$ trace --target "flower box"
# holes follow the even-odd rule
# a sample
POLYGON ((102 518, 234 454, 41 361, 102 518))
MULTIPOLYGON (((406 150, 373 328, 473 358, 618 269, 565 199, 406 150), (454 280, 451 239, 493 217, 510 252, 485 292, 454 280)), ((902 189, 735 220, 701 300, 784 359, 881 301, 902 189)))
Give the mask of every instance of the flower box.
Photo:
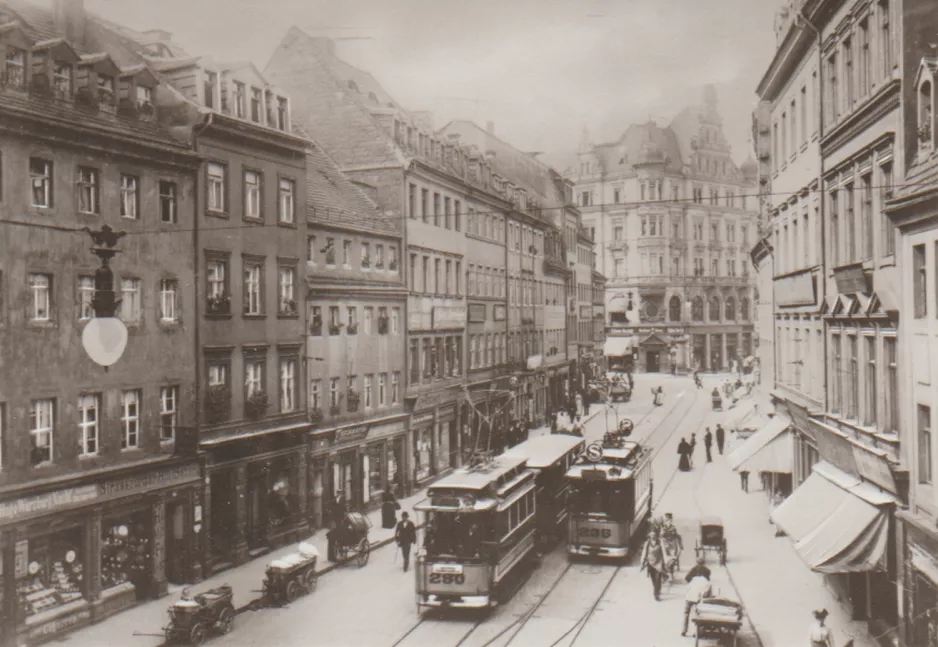
POLYGON ((329 333, 331 336, 335 336, 339 335, 341 330, 341 326, 336 324, 330 324, 329 327, 329 333))
POLYGON ((247 416, 254 419, 262 417, 265 414, 268 407, 268 398, 266 393, 262 392, 257 392, 248 397, 245 403, 245 411, 247 416))
POLYGON ((217 295, 207 297, 206 302, 207 313, 215 315, 226 314, 230 314, 230 295, 217 295))
POLYGON ((297 307, 296 301, 292 299, 285 299, 280 301, 279 306, 279 314, 282 315, 292 316, 296 316, 298 312, 297 307))
POLYGON ((329 411, 331 416, 336 416, 340 414, 341 410, 340 406, 336 405, 331 405, 329 411))
POLYGON ((352 323, 347 326, 347 334, 352 335, 354 335, 358 333, 358 324, 356 323, 352 323))
POLYGON ((309 415, 311 423, 316 424, 320 423, 324 420, 324 415, 321 409, 312 409, 309 415))
POLYGON ((398 267, 398 264, 396 260, 391 260, 388 264, 388 269, 391 271, 397 271, 398 267))

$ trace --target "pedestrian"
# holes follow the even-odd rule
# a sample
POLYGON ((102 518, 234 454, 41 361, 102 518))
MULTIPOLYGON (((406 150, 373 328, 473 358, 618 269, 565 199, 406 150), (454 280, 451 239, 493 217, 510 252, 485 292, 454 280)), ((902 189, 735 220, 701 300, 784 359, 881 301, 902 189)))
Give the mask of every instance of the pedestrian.
POLYGON ((828 615, 827 609, 820 609, 813 612, 815 620, 810 626, 809 635, 809 643, 810 647, 834 647, 832 633, 829 627, 826 626, 825 621, 828 615))
POLYGON ((713 439, 713 435, 708 426, 704 436, 704 443, 706 455, 706 459, 708 463, 712 461, 712 457, 711 450, 713 439))
POLYGON ((648 531, 648 535, 643 549, 641 561, 642 563, 641 570, 647 570, 652 583, 655 600, 660 600, 660 595, 664 564, 663 553, 658 533, 654 527, 648 531))
POLYGON ((690 615, 693 610, 700 601, 712 594, 712 590, 709 577, 699 573, 689 578, 685 578, 688 582, 688 586, 685 595, 684 620, 681 635, 686 636, 688 628, 690 615))
POLYGON ((692 431, 691 437, 689 442, 691 463, 693 464, 693 456, 696 446, 696 433, 692 431))
POLYGON ((749 471, 747 470, 741 470, 740 473, 741 484, 741 488, 744 492, 748 493, 748 489, 749 471))
POLYGON ((671 375, 674 376, 676 375, 676 363, 672 361, 670 369, 671 375))
POLYGON ((691 568, 685 576, 685 581, 689 583, 695 576, 703 576, 709 581, 711 577, 711 570, 705 565, 705 557, 701 556, 696 559, 696 565, 691 568))
POLYGON ((583 401, 585 416, 588 417, 592 402, 592 395, 588 392, 583 401))
POLYGON ((680 457, 678 467, 680 471, 687 472, 691 470, 690 458, 691 450, 690 445, 685 438, 681 438, 678 447, 677 452, 680 457))
POLYGON ((391 491, 387 490, 383 493, 382 514, 382 528, 389 529, 395 528, 397 522, 396 515, 396 511, 400 509, 400 505, 391 491))
POLYGON ((716 429, 716 441, 718 449, 719 454, 723 455, 723 451, 725 440, 725 431, 721 424, 717 424, 716 429))
POLYGON ((402 513, 402 519, 397 525, 395 532, 395 540, 401 550, 403 562, 403 569, 406 573, 409 567, 409 562, 411 547, 416 541, 416 528, 412 521, 410 521, 408 513, 406 511, 402 513))

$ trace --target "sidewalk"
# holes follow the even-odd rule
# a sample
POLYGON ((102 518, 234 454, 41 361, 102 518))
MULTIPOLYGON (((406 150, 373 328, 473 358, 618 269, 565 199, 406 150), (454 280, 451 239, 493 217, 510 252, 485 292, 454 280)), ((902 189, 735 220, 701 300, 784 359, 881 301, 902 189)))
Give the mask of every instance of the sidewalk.
MULTIPOLYGON (((727 570, 764 647, 786 647, 805 643, 808 628, 812 620, 812 610, 825 607, 830 613, 827 624, 831 627, 838 647, 853 636, 856 647, 876 647, 876 642, 867 634, 866 623, 852 621, 849 613, 825 584, 823 576, 810 570, 797 554, 789 537, 775 537, 775 528, 769 521, 769 501, 759 487, 758 479, 750 479, 750 493, 741 491, 738 474, 731 469, 725 456, 744 441, 732 434, 724 455, 715 455, 713 463, 707 466, 696 495, 702 514, 722 517, 728 546, 727 570)), ((752 393, 763 412, 772 410, 768 397, 757 389, 752 393)))

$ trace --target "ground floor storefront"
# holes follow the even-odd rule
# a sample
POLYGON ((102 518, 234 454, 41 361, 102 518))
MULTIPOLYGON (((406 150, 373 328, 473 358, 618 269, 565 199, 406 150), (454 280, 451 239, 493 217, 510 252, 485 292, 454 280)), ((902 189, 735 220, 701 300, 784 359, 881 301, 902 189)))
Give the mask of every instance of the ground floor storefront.
POLYGON ((741 370, 743 361, 753 353, 753 333, 751 324, 742 326, 721 326, 717 327, 689 326, 687 331, 690 337, 691 359, 691 366, 697 370, 712 371, 732 371, 737 372, 741 370))
POLYGON ((197 548, 200 508, 200 466, 194 461, 169 460, 85 478, 65 488, 38 487, 0 505, 0 600, 4 621, 0 628, 0 639, 38 643, 89 623, 100 621, 140 601, 164 596, 169 582, 183 583, 201 579, 197 548))
POLYGON ((205 455, 204 497, 205 501, 203 558, 205 573, 212 573, 236 565, 305 536, 309 530, 307 510, 307 423, 299 422, 280 427, 260 430, 249 434, 229 436, 202 444, 205 455))
POLYGON ((366 510, 380 505, 383 494, 389 492, 398 498, 409 493, 407 414, 402 413, 328 429, 317 429, 310 432, 308 489, 309 493, 309 521, 314 529, 326 527, 342 507, 346 510, 366 510))
POLYGON ((930 521, 909 511, 901 511, 896 514, 899 522, 898 562, 902 565, 898 588, 899 598, 899 644, 903 647, 915 647, 919 645, 938 645, 938 532, 930 521))

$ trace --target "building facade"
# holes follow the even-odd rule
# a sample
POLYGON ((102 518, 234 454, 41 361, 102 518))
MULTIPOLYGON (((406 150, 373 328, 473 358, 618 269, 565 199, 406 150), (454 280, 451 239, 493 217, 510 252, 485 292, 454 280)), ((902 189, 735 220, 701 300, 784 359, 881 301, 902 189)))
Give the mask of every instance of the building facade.
POLYGON ((194 190, 199 162, 189 146, 174 141, 167 128, 167 115, 152 102, 161 85, 145 66, 119 66, 85 30, 84 15, 70 3, 59 3, 59 12, 28 11, 0 2, 0 60, 4 61, 0 98, 0 208, 6 216, 0 226, 0 361, 9 370, 0 387, 0 586, 3 619, 0 642, 14 644, 48 639, 72 628, 100 620, 139 601, 164 595, 169 582, 183 583, 198 575, 198 536, 192 525, 200 510, 200 474, 191 436, 196 420, 196 377, 189 361, 195 338, 196 294, 191 282, 193 263, 194 190), (117 315, 129 330, 126 350, 108 370, 94 363, 82 347, 82 332, 95 316, 95 291, 113 289, 121 300, 117 315), (99 276, 101 261, 88 250, 92 241, 83 229, 101 230, 104 226, 125 233, 110 264, 113 277, 99 276))
POLYGON ((754 161, 737 168, 724 137, 714 89, 707 89, 702 105, 685 109, 664 129, 650 122, 631 126, 618 142, 594 145, 585 132, 580 146, 576 193, 585 224, 596 236, 598 272, 607 277, 605 300, 609 330, 605 346, 610 365, 625 370, 656 371, 727 370, 740 365, 753 351, 752 309, 754 284, 747 255, 757 237, 756 169, 754 161))
POLYGON ((308 326, 306 360, 308 367, 308 405, 311 419, 310 518, 313 527, 322 527, 328 518, 330 504, 341 494, 349 507, 358 509, 379 504, 382 492, 389 491, 400 497, 408 486, 407 415, 404 409, 405 367, 405 312, 407 296, 402 277, 400 223, 384 217, 366 195, 347 179, 322 151, 312 148, 307 157, 307 250, 305 290, 308 326))

